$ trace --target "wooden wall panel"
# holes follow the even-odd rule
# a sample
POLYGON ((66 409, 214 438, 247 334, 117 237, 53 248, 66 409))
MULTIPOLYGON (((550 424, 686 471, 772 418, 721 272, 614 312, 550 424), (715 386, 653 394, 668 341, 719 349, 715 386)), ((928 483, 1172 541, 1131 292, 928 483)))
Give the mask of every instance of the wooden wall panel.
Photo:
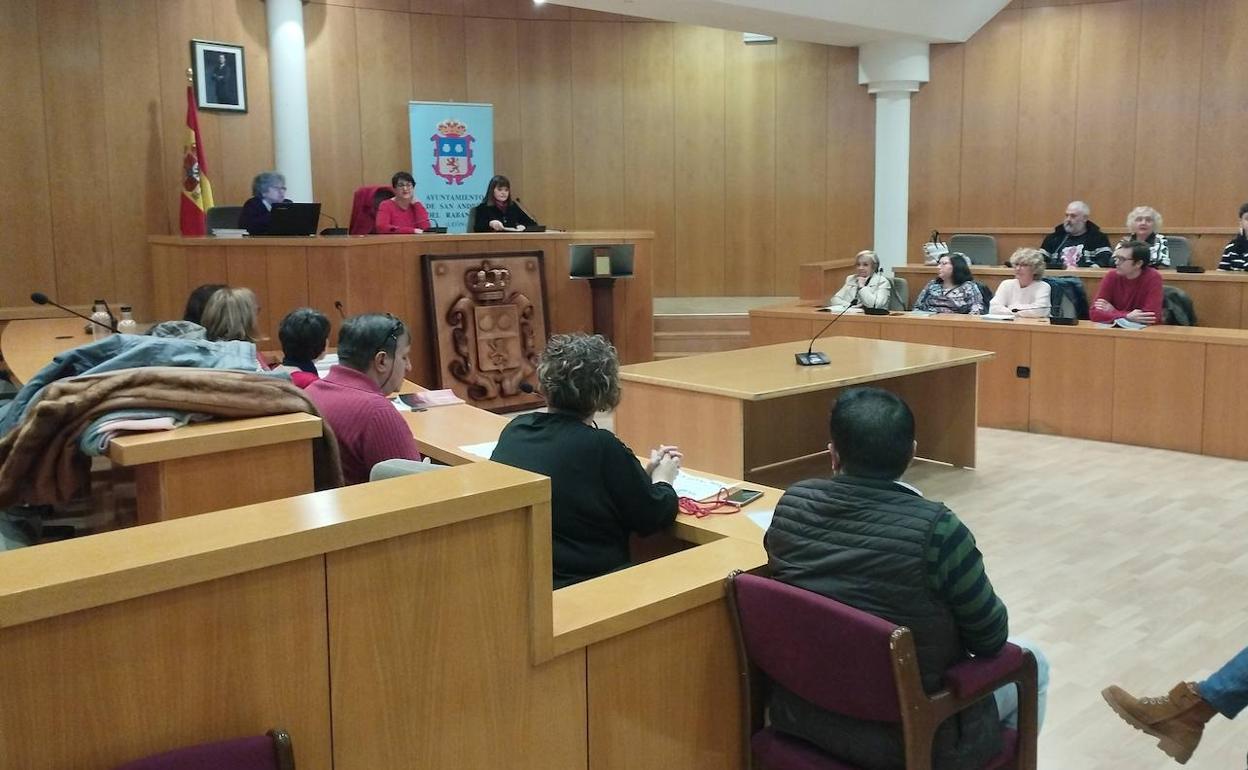
POLYGON ((520 63, 520 130, 523 137, 522 162, 526 172, 523 178, 512 176, 513 194, 519 197, 525 209, 540 222, 553 227, 571 228, 576 220, 575 197, 570 194, 568 179, 572 166, 573 126, 571 28, 568 23, 523 21, 517 24, 518 46, 525 52, 520 63))
POLYGON ((825 220, 828 191, 828 48, 820 45, 782 40, 776 46, 775 192, 775 238, 774 271, 771 284, 776 294, 794 294, 800 264, 820 261, 828 257, 825 220))
POLYGON ((621 45, 620 24, 612 22, 575 22, 571 24, 572 158, 572 192, 575 208, 575 221, 577 229, 608 229, 619 225, 620 205, 624 191, 623 93, 622 76, 626 62, 621 45))
POLYGON ((677 26, 674 31, 675 126, 679 134, 674 159, 677 185, 675 215, 678 224, 675 235, 676 295, 718 295, 724 291, 725 215, 725 39, 722 31, 699 27, 677 26))
POLYGON ((167 221, 164 198, 176 195, 173 181, 164 179, 162 157, 162 129, 159 113, 160 93, 159 52, 157 46, 157 13, 155 0, 122 0, 98 3, 101 45, 100 64, 103 73, 104 115, 102 148, 108 175, 107 195, 111 250, 118 267, 110 300, 135 305, 140 318, 151 314, 151 273, 146 267, 148 259, 147 234, 164 231, 167 221))
MULTIPOLYGON (((523 154, 521 149, 520 110, 516 21, 473 18, 465 20, 468 100, 494 104, 495 171, 515 179, 524 179, 523 154)), ((406 115, 403 124, 405 131, 407 126, 406 115)))
POLYGON ((310 86, 309 111, 314 195, 322 204, 322 211, 334 217, 342 227, 348 227, 354 189, 366 183, 363 174, 359 64, 357 53, 356 15, 354 10, 331 5, 309 5, 304 10, 307 38, 307 69, 310 86))
POLYGON ((98 144, 89 140, 94 128, 104 124, 104 99, 100 66, 100 42, 98 12, 94 5, 84 7, 78 0, 42 0, 38 6, 38 31, 42 62, 47 146, 53 150, 48 155, 48 177, 52 185, 52 235, 56 265, 58 298, 64 304, 86 304, 94 297, 115 297, 114 265, 108 216, 108 175, 98 153, 98 144))
POLYGON ((966 46, 947 44, 930 46, 930 82, 912 97, 910 182, 909 189, 909 229, 907 261, 921 261, 921 244, 929 240, 931 231, 948 223, 959 222, 959 206, 961 187, 964 54, 966 46))
MULTIPOLYGON (((356 21, 362 161, 362 178, 369 183, 388 184, 393 172, 412 166, 407 103, 412 93, 410 28, 407 15, 388 11, 356 9, 355 16, 356 21)), ((416 190, 418 197, 424 192, 416 190)))
POLYGON ((1021 19, 1022 40, 1019 97, 1017 184, 1013 221, 1021 225, 1040 225, 1049 222, 1072 199, 1076 113, 1072 108, 1071 88, 1077 81, 1080 9, 1072 7, 1024 9, 1021 19))
MULTIPOLYGON (((837 257, 851 255, 873 243, 874 223, 874 99, 858 81, 858 56, 855 48, 828 48, 828 187, 825 256, 837 257)), ((787 294, 796 294, 796 270, 790 278, 787 294)))
POLYGON ((465 38, 464 19, 458 16, 418 14, 412 14, 411 19, 413 98, 419 100, 461 101, 466 99, 467 90, 465 38))
MULTIPOLYGON (((963 114, 961 137, 961 184, 959 225, 983 225, 1014 220, 1018 131, 1021 30, 1020 11, 1003 11, 979 31, 964 47, 963 114)), ((910 260, 922 261, 916 249, 910 249, 910 260)))
MULTIPOLYGON (((1180 3, 1175 0, 1143 0, 1140 46, 1147 54, 1140 57, 1139 94, 1136 118, 1136 146, 1133 205, 1141 202, 1160 210, 1169 225, 1193 224, 1197 191, 1196 160, 1201 88, 1203 2, 1180 3)), ((1122 227, 1129 208, 1118 211, 1107 210, 1099 222, 1122 227)))
POLYGON ((1239 0, 1206 0, 1203 49, 1204 58, 1200 92, 1198 152, 1196 172, 1199 182, 1194 218, 1197 225, 1229 225, 1235 220, 1238 207, 1248 196, 1244 182, 1248 175, 1248 156, 1244 151, 1244 123, 1248 110, 1248 92, 1243 83, 1244 73, 1248 72, 1248 4, 1239 0))
POLYGON ((0 143, 0 226, 6 234, 0 246, 0 272, 5 278, 0 284, 0 307, 29 305, 29 292, 36 290, 54 292, 56 288, 51 231, 51 206, 41 61, 34 47, 39 39, 36 0, 13 0, 0 4, 0 70, 5 73, 5 87, 0 89, 0 114, 4 114, 4 128, 0 143))
MULTIPOLYGON (((1118 2, 1087 5, 1080 8, 1077 81, 1062 84, 1067 93, 1072 86, 1077 89, 1076 130, 1073 141, 1074 175, 1071 198, 1095 201, 1099 213, 1115 215, 1121 211, 1123 215, 1134 206, 1133 197, 1136 149, 1136 121, 1121 119, 1136 114, 1139 88, 1141 0, 1122 0, 1118 2)), ((1042 215, 1035 224, 1045 224, 1060 219, 1061 209, 1055 209, 1042 215)))
POLYGON ((652 229, 657 235, 651 249, 654 293, 657 297, 676 294, 676 272, 674 245, 676 224, 675 179, 674 27, 668 23, 624 24, 622 30, 622 47, 635 59, 624 69, 623 82, 624 116, 624 197, 623 226, 652 229))
MULTIPOLYGON (((251 197, 251 179, 260 171, 274 168, 275 163, 272 139, 272 116, 267 48, 268 38, 265 10, 262 3, 240 3, 235 0, 213 0, 212 38, 244 46, 246 59, 247 114, 224 112, 216 113, 220 128, 219 142, 212 147, 208 159, 215 199, 222 205, 237 205, 251 197)), ((310 81, 309 90, 315 94, 317 81, 310 81)))
MULTIPOLYGON (((725 211, 724 294, 744 296, 773 294, 776 246, 776 191, 777 119, 776 102, 776 46, 743 46, 739 33, 723 32, 725 57, 725 119, 725 186, 728 193, 724 201, 725 211)), ((797 280, 795 271, 787 283, 797 280)))

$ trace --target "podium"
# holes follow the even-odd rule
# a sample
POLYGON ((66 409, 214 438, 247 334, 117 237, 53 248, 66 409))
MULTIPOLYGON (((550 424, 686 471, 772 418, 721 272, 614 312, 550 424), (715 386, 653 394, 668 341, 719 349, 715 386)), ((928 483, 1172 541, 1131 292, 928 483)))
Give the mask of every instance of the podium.
POLYGON ((588 280, 591 292, 591 302, 593 322, 593 331, 614 343, 614 288, 616 279, 632 279, 634 263, 634 244, 618 244, 574 244, 569 247, 570 278, 577 280, 588 280))

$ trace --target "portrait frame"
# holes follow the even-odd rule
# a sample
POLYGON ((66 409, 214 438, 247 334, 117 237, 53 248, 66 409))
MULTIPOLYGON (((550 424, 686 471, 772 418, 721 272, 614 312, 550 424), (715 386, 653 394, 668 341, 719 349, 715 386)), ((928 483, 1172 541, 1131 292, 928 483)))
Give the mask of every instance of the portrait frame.
POLYGON ((241 45, 205 40, 192 39, 190 43, 193 74, 198 109, 244 113, 248 112, 247 103, 244 49, 241 45))

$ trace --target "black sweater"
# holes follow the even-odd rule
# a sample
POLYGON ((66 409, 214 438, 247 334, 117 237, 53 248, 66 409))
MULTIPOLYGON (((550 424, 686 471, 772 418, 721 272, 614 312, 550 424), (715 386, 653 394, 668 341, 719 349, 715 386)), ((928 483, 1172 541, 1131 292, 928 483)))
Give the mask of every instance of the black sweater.
POLYGON ((535 227, 539 224, 531 217, 517 204, 513 200, 509 200, 505 210, 501 210, 494 204, 481 204, 476 207, 472 231, 477 233, 492 232, 489 222, 493 220, 500 220, 504 227, 513 228, 520 225, 530 228, 535 227))
POLYGON ((668 483, 653 483, 632 451, 609 431, 591 427, 572 415, 560 413, 533 413, 514 418, 501 434, 491 460, 551 477, 554 588, 558 588, 616 570, 629 564, 629 535, 633 532, 643 535, 655 533, 673 522, 677 511, 677 493, 668 483))
POLYGON ((1043 240, 1041 248, 1049 255, 1048 266, 1059 269, 1065 267, 1061 252, 1073 246, 1080 246, 1077 265, 1081 267, 1113 267, 1113 254, 1107 237, 1094 222, 1088 220, 1085 232, 1078 236, 1069 235, 1061 224, 1043 240))

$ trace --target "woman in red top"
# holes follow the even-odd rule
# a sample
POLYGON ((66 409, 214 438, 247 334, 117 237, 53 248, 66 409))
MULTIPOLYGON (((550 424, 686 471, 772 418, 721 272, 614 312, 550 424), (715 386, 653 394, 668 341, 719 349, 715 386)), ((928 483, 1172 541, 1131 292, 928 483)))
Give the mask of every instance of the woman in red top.
POLYGON ((382 202, 378 207, 376 219, 376 233, 381 234, 412 234, 421 233, 430 228, 430 218, 423 204, 414 198, 414 178, 408 172, 400 171, 393 175, 391 183, 396 197, 382 202))

